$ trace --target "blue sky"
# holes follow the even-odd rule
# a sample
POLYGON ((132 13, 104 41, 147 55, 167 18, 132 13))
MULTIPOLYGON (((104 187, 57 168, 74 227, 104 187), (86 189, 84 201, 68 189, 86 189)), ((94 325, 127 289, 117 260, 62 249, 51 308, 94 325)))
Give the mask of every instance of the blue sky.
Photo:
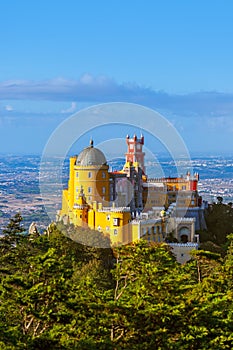
POLYGON ((0 3, 0 153, 40 153, 51 133, 65 118, 84 107, 103 102, 131 102, 141 104, 159 111, 175 126, 185 141, 190 151, 221 152, 232 152, 233 120, 233 6, 232 0, 192 1, 179 0, 117 1, 85 1, 69 0, 51 1, 8 0, 0 3))

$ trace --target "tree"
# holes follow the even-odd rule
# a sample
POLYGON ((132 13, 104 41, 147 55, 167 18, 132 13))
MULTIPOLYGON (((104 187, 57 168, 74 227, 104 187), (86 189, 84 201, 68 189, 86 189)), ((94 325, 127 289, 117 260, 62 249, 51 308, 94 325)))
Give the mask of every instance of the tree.
POLYGON ((221 259, 221 255, 219 254, 208 251, 200 250, 194 250, 190 253, 196 262, 197 270, 197 279, 200 284, 203 280, 203 278, 208 277, 214 268, 219 265, 219 260, 221 259))
POLYGON ((8 224, 3 230, 3 234, 8 235, 12 235, 20 233, 24 231, 24 229, 21 223, 23 219, 20 213, 16 213, 13 218, 11 218, 8 224))
POLYGON ((180 289, 184 277, 179 272, 180 267, 171 253, 168 246, 164 244, 149 244, 142 240, 137 243, 125 247, 121 247, 116 250, 116 257, 117 261, 114 273, 116 281, 114 300, 115 309, 113 311, 114 316, 111 331, 111 340, 120 348, 148 349, 155 348, 167 348, 169 339, 176 337, 177 330, 179 329, 179 316, 183 308, 182 304, 183 294, 180 289))
POLYGON ((0 348, 4 350, 75 349, 85 350, 146 349, 187 349, 210 350, 229 349, 233 348, 232 326, 233 322, 233 243, 232 234, 228 236, 228 249, 225 257, 205 251, 193 251, 193 260, 183 265, 178 264, 171 252, 167 244, 150 244, 143 240, 111 250, 85 246, 72 240, 61 233, 56 224, 52 224, 44 235, 36 236, 31 240, 29 236, 23 236, 21 240, 8 251, 3 251, 0 257, 0 348))
POLYGON ((97 332, 100 332, 99 319, 104 323, 102 301, 107 290, 112 287, 112 279, 109 271, 110 267, 106 263, 100 250, 82 246, 59 232, 56 225, 52 225, 48 234, 36 237, 32 240, 26 236, 24 241, 14 246, 10 252, 6 252, 1 257, 1 263, 11 256, 11 264, 7 264, 7 271, 2 267, 1 273, 0 294, 0 328, 1 332, 0 337, 1 348, 20 349, 76 349, 95 348, 93 337, 93 324, 97 332), (25 252, 24 259, 18 259, 24 247, 28 248, 25 252))
POLYGON ((216 204, 222 204, 223 202, 223 197, 219 196, 217 196, 217 199, 218 203, 216 204))
POLYGON ((203 234, 201 231, 200 236, 201 242, 207 241, 211 241, 216 244, 220 246, 226 243, 227 239, 227 235, 233 232, 233 208, 231 208, 227 205, 224 204, 220 205, 216 204, 207 209, 205 216, 208 232, 203 234))

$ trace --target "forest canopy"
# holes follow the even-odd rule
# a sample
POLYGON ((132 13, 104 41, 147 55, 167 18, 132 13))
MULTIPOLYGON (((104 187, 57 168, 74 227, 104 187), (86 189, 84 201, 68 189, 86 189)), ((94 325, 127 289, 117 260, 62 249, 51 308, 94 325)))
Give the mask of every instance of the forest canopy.
MULTIPOLYGON (((83 245, 67 237, 65 227, 61 224, 52 224, 44 234, 24 234, 21 225, 21 215, 12 219, 0 240, 0 349, 8 349, 121 349, 233 349, 233 235, 228 235, 228 250, 224 259, 219 254, 202 250, 193 252, 193 260, 183 265, 177 263, 168 245, 164 243, 158 244, 141 241, 114 249, 108 248, 95 248, 83 245)), ((82 235, 90 233, 82 231, 82 235)))

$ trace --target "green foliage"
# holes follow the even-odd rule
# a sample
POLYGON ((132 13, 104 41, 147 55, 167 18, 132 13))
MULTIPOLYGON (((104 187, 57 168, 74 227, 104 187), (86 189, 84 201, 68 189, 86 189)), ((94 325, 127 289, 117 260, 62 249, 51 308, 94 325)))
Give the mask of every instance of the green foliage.
MULTIPOLYGON (((193 260, 184 265, 179 265, 166 244, 150 244, 142 240, 130 245, 118 247, 113 251, 109 248, 96 248, 80 244, 77 231, 72 227, 52 224, 44 235, 31 237, 19 234, 17 243, 6 246, 4 237, 0 239, 0 270, 1 274, 0 289, 0 348, 8 350, 63 349, 93 350, 98 349, 194 349, 207 350, 232 349, 233 345, 233 275, 233 234, 228 236, 227 255, 223 258, 217 253, 205 251, 193 251, 193 260), (75 234, 76 242, 67 237, 75 234)), ((83 239, 90 231, 80 230, 83 239)), ((103 237, 94 236, 94 240, 101 241, 103 237)))
POLYGON ((207 241, 200 244, 200 249, 203 250, 209 251, 214 253, 221 254, 219 255, 224 256, 226 253, 226 249, 224 247, 220 247, 220 246, 216 244, 211 241, 207 241))
POLYGON ((213 242, 212 248, 209 243, 208 246, 204 245, 202 249, 206 249, 216 252, 218 251, 223 256, 226 252, 225 245, 227 241, 227 235, 233 232, 233 209, 231 205, 222 204, 221 197, 217 204, 213 204, 209 206, 205 213, 205 218, 207 226, 207 230, 199 231, 200 236, 200 240, 202 244, 208 242, 213 242))
POLYGON ((23 219, 20 213, 16 213, 13 218, 11 218, 8 224, 4 230, 3 228, 3 234, 8 235, 12 235, 23 232, 24 230, 24 229, 21 224, 21 222, 23 219))
POLYGON ((8 224, 3 230, 4 238, 3 236, 1 248, 1 252, 4 252, 10 249, 19 243, 20 239, 21 241, 22 232, 24 232, 24 228, 23 228, 21 223, 23 219, 20 213, 16 213, 13 218, 11 218, 8 224))

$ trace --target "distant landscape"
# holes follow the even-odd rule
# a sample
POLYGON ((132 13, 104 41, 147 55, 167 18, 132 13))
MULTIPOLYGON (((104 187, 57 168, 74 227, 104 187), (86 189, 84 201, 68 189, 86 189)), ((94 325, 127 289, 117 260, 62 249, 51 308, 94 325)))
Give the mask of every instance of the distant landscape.
MULTIPOLYGON (((0 165, 1 169, 0 176, 0 233, 14 213, 21 212, 24 219, 24 226, 26 230, 32 222, 36 222, 40 231, 43 231, 51 221, 46 212, 44 205, 51 205, 55 210, 59 210, 61 205, 61 193, 55 193, 47 199, 45 204, 40 195, 39 180, 40 155, 27 155, 23 156, 9 155, 0 155, 0 165)), ((194 172, 198 172, 200 176, 199 187, 199 194, 210 203, 216 202, 218 196, 222 197, 225 204, 233 201, 233 164, 232 157, 228 155, 224 156, 199 156, 192 156, 192 166, 194 172)), ((157 169, 159 164, 165 176, 176 176, 176 168, 173 160, 157 155, 158 164, 150 160, 146 164, 148 177, 158 177, 157 169)), ((68 159, 64 161, 63 176, 63 186, 66 187, 68 179, 68 159)), ((120 167, 124 161, 123 157, 109 163, 114 168, 120 167)))

